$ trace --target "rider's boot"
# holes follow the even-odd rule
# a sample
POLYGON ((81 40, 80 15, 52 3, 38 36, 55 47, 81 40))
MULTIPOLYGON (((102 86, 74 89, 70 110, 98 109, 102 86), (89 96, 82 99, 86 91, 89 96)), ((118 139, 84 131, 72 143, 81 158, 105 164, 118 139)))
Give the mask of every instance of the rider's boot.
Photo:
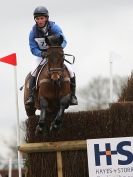
POLYGON ((34 103, 34 93, 36 82, 36 80, 34 76, 31 76, 29 83, 29 96, 26 102, 24 103, 27 105, 35 104, 34 103))
POLYGON ((76 80, 75 76, 71 78, 70 77, 71 85, 71 100, 70 105, 78 105, 78 101, 76 95, 75 96, 76 88, 76 80))

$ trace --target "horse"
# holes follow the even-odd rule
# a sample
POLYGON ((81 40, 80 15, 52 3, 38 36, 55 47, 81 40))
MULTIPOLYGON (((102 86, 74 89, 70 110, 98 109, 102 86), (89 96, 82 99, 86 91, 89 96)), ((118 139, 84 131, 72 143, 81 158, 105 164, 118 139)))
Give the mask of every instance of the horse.
MULTIPOLYGON (((46 122, 47 112, 51 112, 54 117, 52 121, 51 120, 50 131, 54 129, 59 129, 59 127, 61 127, 63 119, 64 112, 69 106, 70 105, 71 93, 70 76, 68 71, 65 65, 64 64, 64 58, 65 60, 63 48, 62 49, 61 45, 63 41, 63 37, 62 36, 58 37, 53 35, 46 38, 45 41, 48 46, 47 53, 47 63, 41 68, 36 80, 36 88, 35 104, 30 106, 25 104, 25 109, 28 116, 36 115, 35 114, 35 112, 38 108, 40 111, 40 116, 37 127, 36 128, 36 133, 42 133, 45 129, 46 131, 46 122)), ((24 104, 27 99, 28 95, 28 88, 30 73, 26 78, 25 82, 24 99, 24 104)))

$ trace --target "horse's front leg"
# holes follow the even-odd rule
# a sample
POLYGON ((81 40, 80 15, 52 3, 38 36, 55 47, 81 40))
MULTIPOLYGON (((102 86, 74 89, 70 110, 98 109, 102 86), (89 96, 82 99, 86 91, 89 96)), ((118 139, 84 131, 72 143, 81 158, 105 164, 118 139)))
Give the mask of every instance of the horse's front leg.
POLYGON ((48 105, 48 103, 46 99, 42 97, 40 97, 40 111, 41 109, 40 118, 38 124, 36 128, 36 135, 38 133, 42 133, 46 127, 45 122, 46 116, 46 112, 48 105))
POLYGON ((64 113, 65 109, 65 107, 64 106, 60 106, 59 111, 58 110, 57 114, 55 118, 52 122, 50 127, 50 131, 52 131, 54 129, 59 129, 59 127, 61 127, 64 113))
POLYGON ((59 109, 56 116, 54 120, 51 124, 50 130, 54 129, 52 128, 56 129, 60 128, 62 124, 64 112, 66 108, 68 108, 70 101, 70 94, 67 95, 62 97, 60 101, 60 104, 59 109))

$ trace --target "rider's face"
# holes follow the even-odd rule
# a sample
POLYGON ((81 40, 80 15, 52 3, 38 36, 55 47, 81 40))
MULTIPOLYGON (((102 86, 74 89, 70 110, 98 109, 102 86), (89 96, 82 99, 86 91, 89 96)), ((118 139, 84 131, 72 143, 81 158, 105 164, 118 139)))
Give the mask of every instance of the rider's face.
POLYGON ((39 27, 44 27, 45 26, 48 19, 48 17, 42 16, 38 16, 40 17, 36 17, 35 20, 35 21, 39 27))

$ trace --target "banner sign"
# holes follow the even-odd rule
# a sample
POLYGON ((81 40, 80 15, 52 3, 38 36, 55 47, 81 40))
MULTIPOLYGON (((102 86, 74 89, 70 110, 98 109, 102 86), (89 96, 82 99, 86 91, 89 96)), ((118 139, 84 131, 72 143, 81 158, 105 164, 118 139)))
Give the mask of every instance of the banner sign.
POLYGON ((93 139, 87 140, 87 147, 88 161, 89 173, 89 177, 133 177, 133 137, 123 137, 121 138, 115 138, 97 139, 93 139))

